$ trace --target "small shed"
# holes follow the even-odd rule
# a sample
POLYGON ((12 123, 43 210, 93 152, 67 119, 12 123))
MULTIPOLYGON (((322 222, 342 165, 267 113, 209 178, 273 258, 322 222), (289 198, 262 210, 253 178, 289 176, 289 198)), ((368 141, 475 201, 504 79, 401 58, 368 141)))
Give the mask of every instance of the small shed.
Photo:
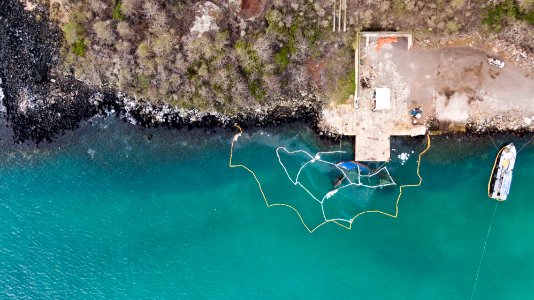
POLYGON ((390 109, 391 103, 390 105, 391 99, 391 93, 390 88, 376 88, 375 91, 375 110, 385 110, 390 109))

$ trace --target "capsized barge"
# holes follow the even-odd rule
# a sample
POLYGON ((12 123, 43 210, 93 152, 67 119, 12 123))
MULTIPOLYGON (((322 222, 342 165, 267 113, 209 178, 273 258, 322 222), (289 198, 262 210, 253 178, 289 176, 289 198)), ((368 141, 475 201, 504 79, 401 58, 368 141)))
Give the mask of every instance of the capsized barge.
POLYGON ((512 179, 512 174, 516 158, 516 150, 514 145, 511 143, 501 149, 498 154, 493 168, 492 173, 490 180, 488 184, 488 196, 493 199, 500 201, 505 201, 509 193, 512 179))

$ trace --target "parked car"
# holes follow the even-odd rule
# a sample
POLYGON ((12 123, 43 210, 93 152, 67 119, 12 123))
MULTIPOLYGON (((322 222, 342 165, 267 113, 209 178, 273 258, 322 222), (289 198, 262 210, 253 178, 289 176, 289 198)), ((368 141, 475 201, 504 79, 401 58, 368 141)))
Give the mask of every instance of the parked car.
POLYGON ((502 69, 504 67, 505 63, 502 61, 496 58, 488 58, 488 63, 492 66, 502 69))

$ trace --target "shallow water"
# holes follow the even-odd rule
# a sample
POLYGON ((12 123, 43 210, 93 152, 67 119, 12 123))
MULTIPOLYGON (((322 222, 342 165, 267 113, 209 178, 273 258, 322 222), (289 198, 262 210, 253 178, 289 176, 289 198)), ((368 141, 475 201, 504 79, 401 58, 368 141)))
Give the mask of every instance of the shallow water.
MULTIPOLYGON (((366 214, 354 220, 351 231, 329 222, 310 235, 293 210, 283 207, 267 208, 256 183, 250 173, 240 168, 228 168, 230 145, 234 132, 220 130, 216 132, 141 129, 110 119, 98 120, 60 138, 59 142, 39 147, 2 145, 0 156, 0 298, 66 299, 119 298, 125 299, 200 298, 234 299, 238 298, 319 299, 345 297, 363 299, 470 299, 482 251, 496 202, 487 198, 487 181, 497 151, 487 137, 467 139, 432 137, 432 146, 421 163, 422 187, 406 189, 400 201, 398 219, 376 214, 366 214)), ((534 148, 531 144, 519 154, 509 200, 497 206, 473 299, 534 299, 534 217, 534 203, 530 188, 534 172, 534 148)), ((276 157, 276 147, 281 146, 313 152, 339 150, 340 144, 321 141, 304 124, 245 132, 236 144, 234 163, 245 163, 257 173, 270 201, 298 204, 311 224, 317 221, 317 208, 306 193, 291 185, 276 157)), ((424 139, 394 139, 394 161, 388 167, 399 184, 418 182, 415 172, 417 153, 424 148, 424 139), (397 156, 403 151, 411 154, 403 166, 397 156)), ((355 202, 341 207, 341 212, 379 206, 393 211, 397 187, 358 192, 355 202)), ((526 140, 508 136, 494 136, 498 145, 513 140, 520 146, 526 140)), ((341 143, 341 149, 350 152, 339 155, 338 159, 350 158, 351 143, 341 143)), ((323 179, 318 172, 309 176, 311 186, 323 179)))

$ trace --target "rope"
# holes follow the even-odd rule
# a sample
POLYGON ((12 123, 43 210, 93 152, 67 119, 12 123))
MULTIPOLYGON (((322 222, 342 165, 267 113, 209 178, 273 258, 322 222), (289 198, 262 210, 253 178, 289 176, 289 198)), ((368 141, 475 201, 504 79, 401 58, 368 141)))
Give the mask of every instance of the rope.
POLYGON ((341 152, 342 144, 342 137, 340 136, 339 150, 339 154, 338 161, 342 160, 341 159, 341 155, 342 151, 341 152))
POLYGON ((324 209, 324 202, 340 190, 353 185, 356 186, 361 186, 374 189, 387 186, 396 185, 386 168, 380 169, 369 175, 359 175, 358 179, 358 183, 352 182, 342 168, 331 162, 320 159, 322 154, 332 154, 340 151, 320 152, 317 153, 313 156, 304 150, 288 151, 285 147, 278 147, 276 150, 276 154, 279 162, 291 182, 295 185, 299 185, 303 189, 315 200, 320 204, 324 221, 328 222, 333 221, 353 222, 349 219, 335 218, 331 219, 327 218, 324 209), (298 181, 302 170, 310 164, 316 162, 321 162, 332 166, 338 169, 343 175, 343 179, 345 179, 350 183, 331 191, 320 199, 319 199, 303 185, 298 181), (282 162, 279 153, 280 149, 289 154, 299 153, 303 153, 311 159, 303 164, 300 168, 294 180, 291 177, 285 166, 282 162), (359 177, 367 177, 369 178, 378 174, 381 170, 385 170, 388 176, 391 181, 389 183, 376 185, 370 185, 362 184, 359 177))
POLYGON ((486 249, 487 244, 492 226, 497 207, 498 207, 499 202, 496 202, 492 216, 490 222, 487 233, 482 252, 480 260, 477 271, 475 280, 470 299, 471 300, 474 298, 474 293, 475 295, 476 288, 480 273, 481 267, 486 249))
POLYGON ((534 135, 517 151, 517 154, 522 150, 529 144, 530 144, 530 142, 534 139, 534 135))
MULTIPOLYGON (((399 192, 395 206, 395 214, 392 214, 378 210, 371 210, 360 212, 349 220, 349 224, 348 226, 338 222, 338 219, 326 219, 321 223, 314 227, 311 227, 307 225, 299 211, 291 205, 283 203, 269 203, 269 202, 264 192, 260 181, 255 173, 249 168, 241 164, 233 164, 233 153, 234 145, 243 132, 242 128, 235 123, 235 127, 239 129, 239 132, 233 137, 230 150, 229 165, 230 168, 242 168, 251 173, 258 186, 265 203, 268 208, 279 206, 290 208, 295 212, 303 225, 309 233, 312 233, 322 226, 327 223, 332 222, 346 229, 351 229, 353 221, 360 216, 367 213, 377 213, 394 218, 398 218, 398 206, 405 187, 419 187, 422 183, 422 178, 420 175, 420 166, 422 157, 429 149, 431 144, 429 135, 427 135, 427 147, 420 153, 418 158, 417 173, 419 180, 418 184, 413 184, 401 185, 399 188, 399 192)), ((384 169, 389 174, 388 169, 384 169)), ((324 215, 324 209, 323 211, 323 217, 324 215)))
POLYGON ((499 148, 494 141, 489 131, 488 130, 488 134, 492 143, 497 150, 499 150, 499 148))

